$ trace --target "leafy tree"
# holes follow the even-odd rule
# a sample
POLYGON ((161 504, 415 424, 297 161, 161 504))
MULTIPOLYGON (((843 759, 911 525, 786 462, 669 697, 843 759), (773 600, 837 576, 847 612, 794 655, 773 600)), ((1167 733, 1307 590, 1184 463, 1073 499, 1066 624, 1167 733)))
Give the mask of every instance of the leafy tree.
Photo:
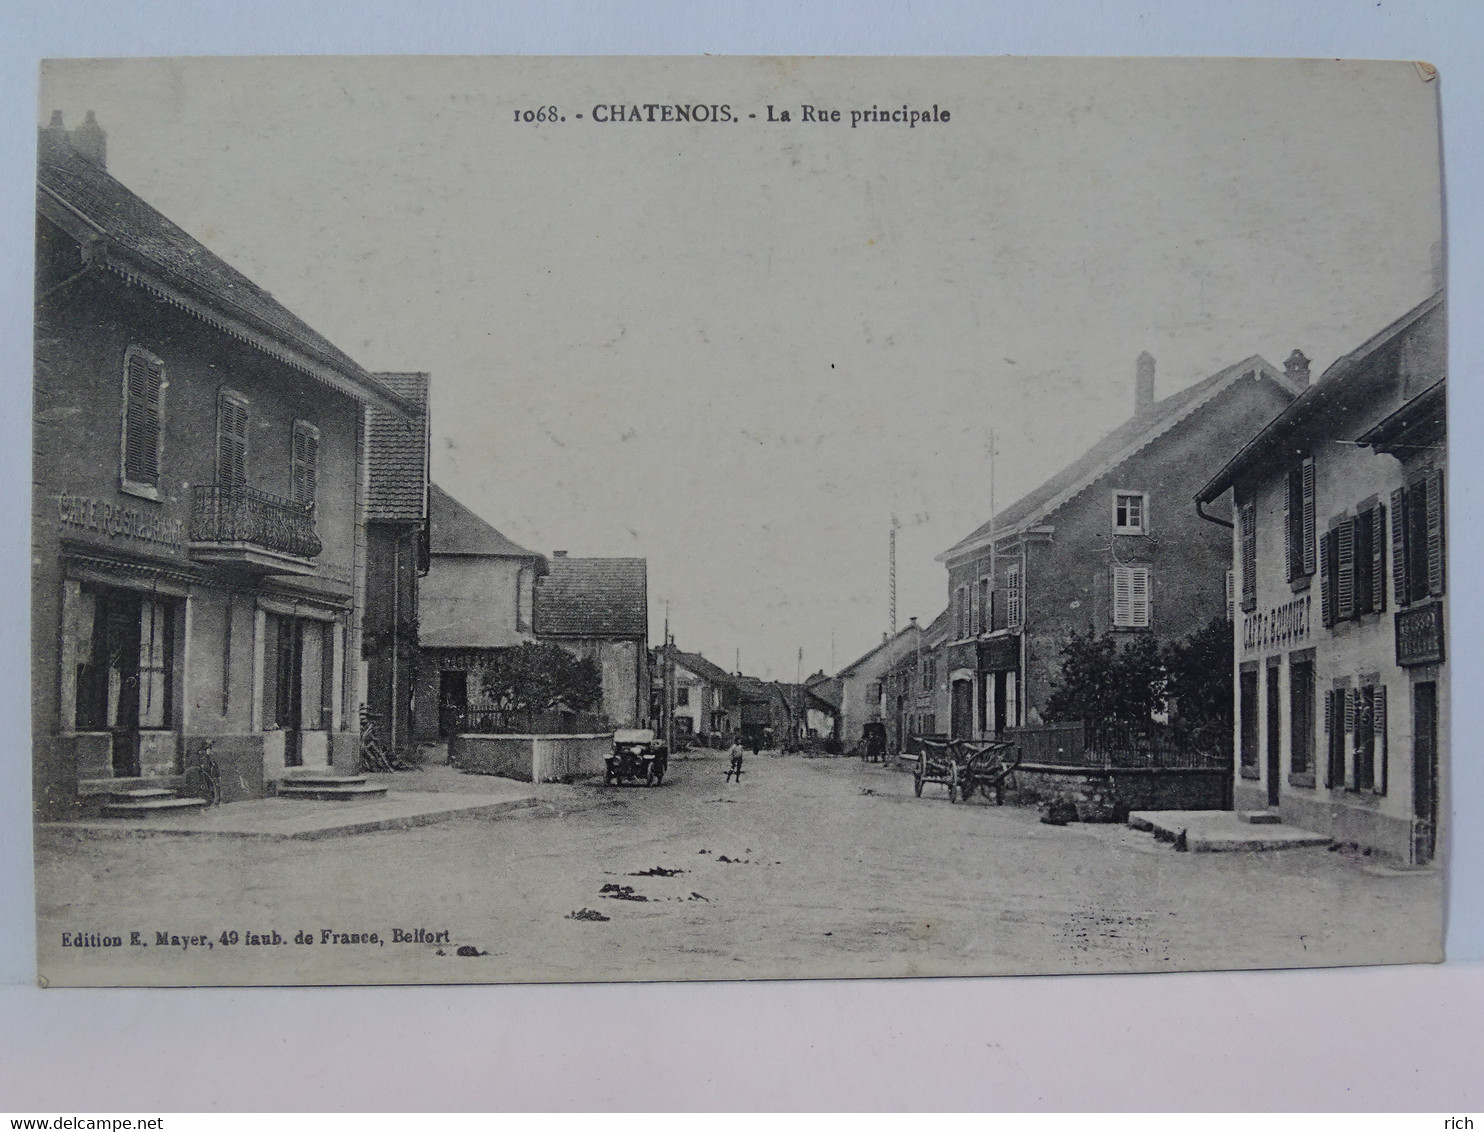
POLYGON ((533 714, 564 708, 573 711, 588 711, 601 701, 601 674, 595 661, 590 657, 578 658, 558 644, 525 642, 519 646, 496 650, 482 674, 485 692, 503 712, 533 714))
POLYGON ((1165 651, 1164 666, 1168 674, 1168 692, 1173 720, 1179 727, 1192 733, 1209 735, 1212 740, 1229 742, 1232 728, 1233 696, 1233 637, 1231 624, 1223 618, 1216 618, 1184 640, 1170 645, 1165 651))
POLYGON ((1061 673, 1047 701, 1047 718, 1051 721, 1083 720, 1091 724, 1114 722, 1149 723, 1166 705, 1166 672, 1158 643, 1150 632, 1133 635, 1107 632, 1099 636, 1090 629, 1084 634, 1073 633, 1062 650, 1061 673))

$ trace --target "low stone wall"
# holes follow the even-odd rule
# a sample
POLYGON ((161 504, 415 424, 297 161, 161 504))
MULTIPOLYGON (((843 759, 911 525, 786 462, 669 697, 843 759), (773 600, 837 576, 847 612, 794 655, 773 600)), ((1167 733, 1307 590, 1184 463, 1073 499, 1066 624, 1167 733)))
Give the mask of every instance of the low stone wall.
POLYGON ((491 734, 460 734, 449 738, 449 765, 471 773, 488 774, 529 782, 571 781, 604 773, 606 755, 612 750, 613 733, 567 735, 491 734))
POLYGON ((1075 805, 1081 822, 1125 822, 1130 810, 1228 809, 1232 807, 1228 793, 1231 777, 1230 770, 1158 768, 1092 768, 1023 763, 1015 772, 1015 790, 1009 797, 1023 804, 1037 804, 1068 800, 1075 805))

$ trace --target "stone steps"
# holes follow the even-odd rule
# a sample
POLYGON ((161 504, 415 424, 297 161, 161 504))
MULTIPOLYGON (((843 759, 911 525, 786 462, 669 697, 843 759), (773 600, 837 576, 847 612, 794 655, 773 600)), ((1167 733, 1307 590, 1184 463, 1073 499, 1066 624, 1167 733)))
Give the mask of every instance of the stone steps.
POLYGON ((304 773, 290 775, 280 782, 277 791, 278 797, 317 800, 349 800, 381 797, 387 793, 387 786, 369 783, 364 775, 343 775, 304 773))
POLYGON ((207 808, 209 802, 200 798, 181 797, 176 790, 162 787, 137 787, 112 793, 100 808, 100 816, 120 818, 160 815, 177 812, 192 812, 207 808))
POLYGON ((1263 810, 1261 811, 1247 811, 1238 813, 1239 820, 1245 823, 1253 825, 1276 825, 1281 824, 1281 817, 1279 813, 1271 810, 1263 810))

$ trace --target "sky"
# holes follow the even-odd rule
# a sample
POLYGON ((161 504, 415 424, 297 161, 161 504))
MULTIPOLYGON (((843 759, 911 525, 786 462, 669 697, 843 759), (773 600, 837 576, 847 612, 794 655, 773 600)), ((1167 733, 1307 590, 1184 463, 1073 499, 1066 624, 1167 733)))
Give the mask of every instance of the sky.
POLYGON ((1135 356, 1155 355, 1160 397, 1257 352, 1277 364, 1298 347, 1321 369, 1431 293, 1441 224, 1435 87, 1410 63, 1226 60, 956 59, 752 60, 707 58, 566 60, 404 57, 66 61, 44 67, 39 109, 76 125, 91 108, 109 136, 109 171, 369 368, 432 373, 433 478, 514 540, 539 552, 647 557, 653 640, 667 615, 679 646, 770 679, 845 666, 888 629, 888 531, 898 517, 898 620, 933 618, 946 604, 946 573, 934 558, 990 514, 989 433, 996 434, 995 500, 1003 508, 1131 414, 1135 356), (725 104, 734 122, 594 123, 594 105, 725 104), (851 108, 948 109, 947 123, 849 125, 851 108), (515 112, 553 104, 567 122, 520 124, 515 112), (842 110, 841 123, 799 122, 804 104, 842 110))

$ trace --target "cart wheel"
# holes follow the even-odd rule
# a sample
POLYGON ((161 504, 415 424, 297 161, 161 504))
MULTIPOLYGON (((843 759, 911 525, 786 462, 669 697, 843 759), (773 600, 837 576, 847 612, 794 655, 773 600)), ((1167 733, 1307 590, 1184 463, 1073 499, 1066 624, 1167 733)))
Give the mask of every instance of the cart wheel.
POLYGON ((917 797, 921 797, 923 789, 923 780, 920 774, 914 774, 914 789, 917 797))

